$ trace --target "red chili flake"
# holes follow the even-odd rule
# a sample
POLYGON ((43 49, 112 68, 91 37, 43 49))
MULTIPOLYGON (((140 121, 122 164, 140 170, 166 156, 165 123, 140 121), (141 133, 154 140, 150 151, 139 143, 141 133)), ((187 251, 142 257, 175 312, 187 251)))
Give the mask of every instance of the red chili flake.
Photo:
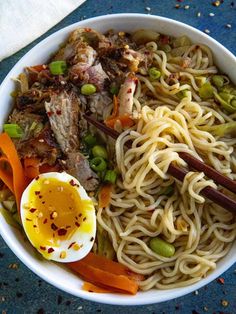
POLYGON ((45 201, 43 201, 42 204, 45 204, 45 201))
POLYGON ((73 242, 68 246, 68 250, 69 249, 77 242, 73 242))
POLYGON ((37 228, 37 225, 33 225, 34 228, 37 228))
POLYGON ((58 234, 59 236, 63 236, 66 235, 67 231, 66 229, 62 228, 58 230, 58 234))
POLYGON ((33 213, 38 209, 34 208, 31 208, 30 211, 32 213, 33 213))
POLYGON ((32 221, 32 219, 26 218, 26 221, 32 221))
POLYGON ((65 229, 68 229, 72 227, 69 225, 65 227, 67 228, 65 229))
POLYGON ((169 36, 164 35, 162 36, 161 36, 160 40, 162 44, 169 44, 170 39, 169 36))
POLYGON ((76 220, 75 225, 78 227, 80 227, 80 225, 76 220))
POLYGON ((58 229, 58 228, 53 222, 51 225, 51 229, 54 230, 54 231, 58 229))
POLYGON ((37 176, 36 175, 35 180, 38 180, 39 178, 39 176, 37 176))
POLYGON ((76 184, 73 179, 68 182, 73 186, 76 186, 76 184))
POLYGON ((94 237, 91 237, 90 241, 92 242, 94 239, 94 237))
POLYGON ((45 251, 46 249, 46 247, 40 246, 40 249, 45 251))
POLYGON ((39 195, 40 200, 42 197, 42 195, 39 195))
POLYGON ((217 282, 223 285, 225 282, 224 278, 221 277, 217 279, 217 282))
POLYGON ((35 195, 39 195, 40 193, 40 191, 35 191, 35 195))
POLYGON ((84 217, 83 220, 84 221, 88 218, 84 217))
POLYGON ((57 115, 61 115, 62 114, 61 110, 57 110, 56 113, 57 115))
POLYGON ((82 214, 80 212, 79 217, 82 217, 82 214))
POLYGON ((48 111, 47 113, 48 117, 52 116, 53 114, 53 112, 52 111, 48 111))
POLYGON ((48 250, 48 252, 49 254, 53 252, 54 252, 54 250, 51 246, 48 250))
POLYGON ((43 222, 43 224, 46 224, 47 222, 47 218, 45 218, 43 222))
POLYGON ((128 93, 132 93, 132 89, 130 87, 127 92, 128 93))
POLYGON ((53 216, 54 212, 53 212, 51 213, 50 214, 50 219, 53 220, 54 219, 53 216))
POLYGON ((75 216, 75 219, 78 220, 78 218, 79 217, 75 216))
POLYGON ((183 0, 177 0, 177 2, 183 2, 183 0))
POLYGON ((91 28, 85 28, 85 30, 84 28, 85 32, 91 32, 91 28))

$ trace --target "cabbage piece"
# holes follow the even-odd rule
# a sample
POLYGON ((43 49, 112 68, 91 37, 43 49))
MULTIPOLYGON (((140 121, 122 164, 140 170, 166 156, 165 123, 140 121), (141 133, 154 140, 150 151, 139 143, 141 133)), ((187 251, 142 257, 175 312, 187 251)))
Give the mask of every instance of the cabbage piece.
POLYGON ((222 92, 218 93, 214 92, 214 96, 215 98, 220 104, 228 113, 232 113, 236 112, 236 96, 232 94, 224 92, 222 92))
POLYGON ((141 29, 136 31, 132 34, 132 39, 135 43, 139 45, 144 44, 145 44, 152 41, 156 42, 158 39, 160 35, 160 34, 152 30, 145 29, 141 29))
POLYGON ((236 135, 236 121, 231 121, 233 122, 230 122, 222 124, 211 126, 200 126, 199 128, 200 130, 209 132, 214 135, 217 136, 222 137, 228 135, 236 135))
POLYGON ((115 252, 108 236, 108 234, 106 230, 104 230, 98 223, 97 228, 97 251, 98 255, 104 256, 108 258, 109 259, 113 260, 115 256, 115 252))

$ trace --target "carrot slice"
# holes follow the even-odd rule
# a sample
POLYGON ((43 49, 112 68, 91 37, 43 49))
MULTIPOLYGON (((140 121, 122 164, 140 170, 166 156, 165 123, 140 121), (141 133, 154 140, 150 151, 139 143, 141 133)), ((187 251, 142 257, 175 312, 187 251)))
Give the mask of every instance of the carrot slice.
POLYGON ((6 164, 9 164, 8 159, 4 157, 1 157, 0 160, 0 177, 1 179, 13 194, 14 192, 14 190, 12 178, 12 174, 8 171, 5 168, 6 164))
POLYGON ((7 186, 11 191, 13 191, 15 196, 18 209, 19 212, 20 208, 20 202, 21 196, 28 183, 23 171, 23 168, 18 155, 15 147, 14 144, 11 139, 6 133, 2 133, 0 136, 0 148, 3 154, 5 155, 0 158, 4 158, 9 164, 12 170, 12 178, 10 179, 9 175, 9 171, 8 171, 2 167, 0 167, 0 178, 7 186))
POLYGON ((138 286, 137 282, 123 275, 119 275, 113 274, 107 271, 99 269, 88 264, 82 260, 81 260, 77 262, 67 263, 68 267, 77 273, 78 273, 84 278, 90 282, 94 283, 97 285, 101 284, 101 285, 113 288, 118 289, 125 293, 136 294, 138 290, 138 286))
POLYGON ((32 158, 25 158, 24 161, 24 172, 27 177, 31 179, 33 179, 39 175, 40 174, 39 170, 39 166, 40 162, 39 159, 30 157, 32 158))
POLYGON ((126 276, 137 281, 140 281, 144 279, 144 276, 140 274, 135 273, 130 270, 125 266, 117 262, 111 260, 103 256, 94 254, 95 253, 90 252, 87 256, 82 259, 83 262, 87 263, 87 264, 100 269, 108 271, 113 274, 126 276))
POLYGON ((32 158, 25 158, 24 161, 24 170, 25 174, 28 178, 33 179, 42 173, 53 172, 57 172, 61 169, 59 164, 54 165, 50 165, 46 163, 41 165, 40 162, 41 161, 37 158, 32 158))
POLYGON ((107 207, 110 203, 111 199, 112 186, 111 184, 107 184, 101 187, 103 188, 100 189, 99 196, 99 208, 103 208, 107 207))
POLYGON ((113 110, 112 114, 110 118, 117 117, 118 115, 118 111, 119 107, 118 98, 115 94, 113 97, 113 110))
POLYGON ((40 72, 46 69, 46 66, 43 64, 39 65, 37 65, 29 67, 29 68, 34 70, 38 72, 40 72))
POLYGON ((130 127, 134 124, 134 120, 129 116, 126 114, 127 115, 118 116, 113 118, 109 118, 103 122, 107 125, 105 126, 107 126, 111 128, 114 128, 116 122, 119 121, 120 121, 120 122, 123 128, 124 127, 130 127))
POLYGON ((83 283, 82 290, 90 292, 101 293, 111 293, 111 290, 103 288, 100 287, 93 284, 89 282, 84 281, 86 282, 83 283))

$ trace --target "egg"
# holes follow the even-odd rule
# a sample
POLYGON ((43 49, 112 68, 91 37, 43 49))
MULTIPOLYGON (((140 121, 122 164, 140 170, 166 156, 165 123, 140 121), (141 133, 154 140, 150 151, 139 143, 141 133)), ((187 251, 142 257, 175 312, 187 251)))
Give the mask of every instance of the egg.
POLYGON ((71 262, 80 260, 87 255, 92 248, 94 242, 96 231, 96 218, 95 209, 92 201, 78 180, 65 172, 60 173, 56 172, 50 172, 38 176, 30 183, 23 193, 21 200, 21 218, 24 230, 31 244, 47 259, 59 262, 71 262))

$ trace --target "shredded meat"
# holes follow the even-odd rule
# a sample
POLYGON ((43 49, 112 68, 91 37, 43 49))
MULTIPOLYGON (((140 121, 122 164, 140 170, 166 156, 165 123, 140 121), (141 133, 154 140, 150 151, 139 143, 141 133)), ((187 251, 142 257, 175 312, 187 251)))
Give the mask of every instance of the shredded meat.
POLYGON ((57 141, 60 146, 63 153, 67 153, 78 149, 79 143, 78 125, 79 113, 79 100, 73 91, 69 92, 63 91, 59 94, 53 93, 49 102, 45 102, 45 106, 47 114, 48 115, 51 127, 57 141))
POLYGON ((74 176, 74 177, 78 178, 83 187, 88 191, 94 191, 97 187, 99 183, 99 181, 98 177, 91 169, 89 165, 88 161, 81 153, 77 152, 72 152, 67 155, 66 166, 67 172, 74 176))
POLYGON ((12 113, 9 118, 9 122, 14 124, 18 124, 24 132, 24 134, 21 140, 27 140, 32 137, 36 137, 41 130, 42 130, 43 126, 42 121, 43 123, 43 116, 36 114, 32 113, 27 110, 18 111, 16 108, 12 113), (41 128, 39 127, 42 126, 41 128))
POLYGON ((79 109, 79 99, 73 91, 69 92, 65 92, 65 91, 58 94, 54 93, 51 97, 50 102, 46 102, 45 106, 53 132, 57 141, 60 146, 62 151, 66 156, 64 168, 69 173, 77 178, 87 191, 95 190, 98 185, 99 181, 97 176, 90 168, 88 161, 82 154, 78 152, 79 148, 79 131, 78 127, 79 109))
POLYGON ((41 159, 42 163, 47 163, 51 165, 53 165, 57 159, 58 158, 60 157, 60 150, 55 140, 52 136, 52 132, 49 125, 47 123, 37 137, 33 137, 27 140, 19 141, 15 141, 16 148, 20 157, 22 158, 29 157, 36 157, 41 159))

